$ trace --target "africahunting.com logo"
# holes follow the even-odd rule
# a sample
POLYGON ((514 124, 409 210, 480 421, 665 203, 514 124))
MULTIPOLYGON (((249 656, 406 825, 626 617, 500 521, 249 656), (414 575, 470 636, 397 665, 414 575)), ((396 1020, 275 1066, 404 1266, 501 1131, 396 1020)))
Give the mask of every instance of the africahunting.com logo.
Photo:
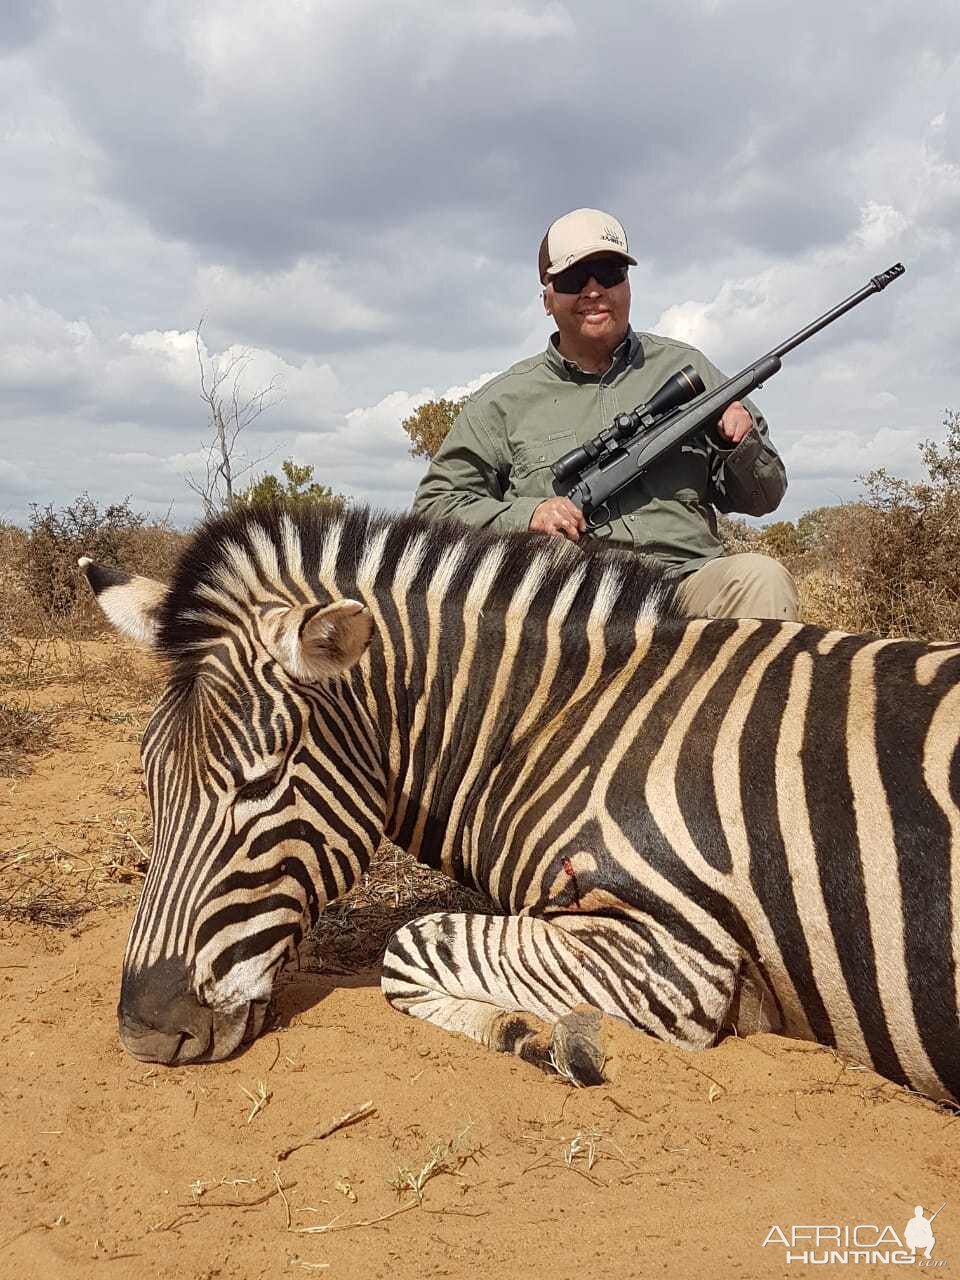
POLYGON ((900 1233, 890 1224, 883 1225, 867 1223, 772 1225, 762 1242, 763 1249, 785 1250, 784 1262, 811 1265, 863 1264, 874 1265, 910 1265, 929 1269, 945 1267, 945 1260, 932 1258, 936 1242, 933 1223, 945 1205, 927 1215, 922 1205, 917 1205, 913 1214, 900 1233))

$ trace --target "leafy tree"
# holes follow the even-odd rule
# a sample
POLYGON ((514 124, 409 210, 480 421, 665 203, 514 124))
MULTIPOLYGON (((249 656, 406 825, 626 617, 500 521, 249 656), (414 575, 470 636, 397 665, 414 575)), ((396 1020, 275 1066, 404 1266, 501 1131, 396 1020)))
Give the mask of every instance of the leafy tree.
POLYGON ((785 560, 797 555, 803 550, 801 537, 797 527, 790 521, 785 520, 771 523, 762 530, 761 544, 764 551, 778 559, 785 560))
POLYGON ((415 457, 433 458, 446 437, 466 399, 464 397, 456 400, 441 399, 428 401, 422 405, 412 414, 402 421, 401 425, 412 441, 410 453, 415 457))
POLYGON ((282 479, 270 473, 260 476, 235 498, 235 505, 252 506, 281 504, 295 511, 318 505, 341 511, 346 508, 346 499, 326 486, 317 483, 313 478, 314 467, 309 464, 298 464, 291 458, 281 463, 282 479))

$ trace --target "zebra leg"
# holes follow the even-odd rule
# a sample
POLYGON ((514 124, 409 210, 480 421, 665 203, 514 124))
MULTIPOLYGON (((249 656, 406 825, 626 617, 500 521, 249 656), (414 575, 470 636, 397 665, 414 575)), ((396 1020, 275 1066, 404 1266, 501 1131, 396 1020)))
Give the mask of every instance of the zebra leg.
POLYGON ((437 913, 412 922, 394 934, 384 957, 382 988, 388 1001, 400 1011, 467 1035, 494 1050, 512 1053, 544 1069, 556 1070, 580 1083, 600 1083, 604 1058, 600 1037, 600 1012, 616 1017, 658 1037, 687 1048, 701 1048, 713 1043, 732 998, 736 973, 733 965, 707 971, 700 956, 692 965, 668 936, 653 938, 648 930, 641 939, 629 922, 572 915, 550 918, 437 913))

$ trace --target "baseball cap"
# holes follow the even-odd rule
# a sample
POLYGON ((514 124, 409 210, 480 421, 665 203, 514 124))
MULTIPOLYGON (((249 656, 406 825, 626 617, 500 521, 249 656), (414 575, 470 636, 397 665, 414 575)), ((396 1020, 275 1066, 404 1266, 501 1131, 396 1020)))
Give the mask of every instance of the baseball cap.
POLYGON ((540 245, 538 266, 541 283, 546 283, 549 276, 555 275, 579 261, 598 253, 616 253, 632 265, 636 265, 636 259, 629 254, 626 233, 620 221, 612 215, 595 209, 583 208, 565 214, 551 224, 540 245))

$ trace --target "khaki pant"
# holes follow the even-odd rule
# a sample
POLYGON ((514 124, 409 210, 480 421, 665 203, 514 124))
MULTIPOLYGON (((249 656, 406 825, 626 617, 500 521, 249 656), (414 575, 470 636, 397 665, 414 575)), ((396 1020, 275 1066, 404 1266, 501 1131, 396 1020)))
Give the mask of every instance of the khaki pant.
POLYGON ((776 559, 760 554, 746 553, 719 557, 683 579, 678 595, 681 609, 687 616, 715 618, 763 618, 796 621, 798 616, 798 596, 796 584, 789 573, 776 559))

